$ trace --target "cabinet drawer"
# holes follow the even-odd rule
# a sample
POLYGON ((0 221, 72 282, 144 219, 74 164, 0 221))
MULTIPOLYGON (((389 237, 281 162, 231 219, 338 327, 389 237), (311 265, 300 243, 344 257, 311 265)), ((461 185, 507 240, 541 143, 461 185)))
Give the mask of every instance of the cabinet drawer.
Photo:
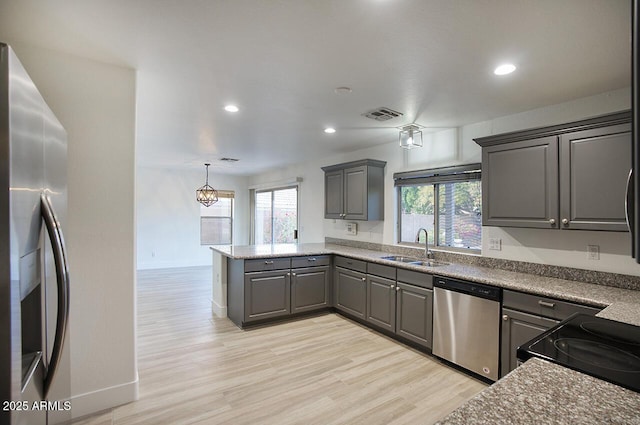
POLYGON ((396 268, 391 266, 382 265, 374 263, 368 263, 367 268, 367 273, 373 275, 389 279, 396 280, 396 268))
POLYGON ((291 265, 291 260, 288 256, 287 258, 271 258, 259 259, 245 260, 244 267, 245 272, 252 272, 267 271, 276 270, 289 269, 291 265))
POLYGON ((425 288, 432 289, 433 287, 433 275, 427 273, 423 273, 404 269, 397 269, 397 281, 400 282, 407 283, 425 288))
POLYGON ((320 256, 315 256, 293 257, 291 260, 291 268, 297 268, 319 266, 324 266, 330 264, 330 256, 326 255, 322 255, 320 256))
POLYGON ((366 274, 367 268, 367 262, 339 256, 335 258, 335 266, 345 268, 352 270, 359 271, 366 274))
POLYGON ((559 320, 563 320, 575 313, 580 313, 594 315, 598 313, 601 309, 546 297, 522 293, 509 290, 503 290, 503 307, 515 309, 537 315, 559 320))

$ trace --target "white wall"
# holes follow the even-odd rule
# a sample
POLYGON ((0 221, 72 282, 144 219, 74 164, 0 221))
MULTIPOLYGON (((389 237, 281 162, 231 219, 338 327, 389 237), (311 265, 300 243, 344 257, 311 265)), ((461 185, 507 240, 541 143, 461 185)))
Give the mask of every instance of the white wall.
POLYGON ((51 108, 68 132, 68 225, 65 236, 68 250, 70 281, 70 318, 72 415, 76 417, 133 400, 137 397, 138 382, 135 345, 135 223, 134 219, 135 137, 135 71, 13 42, 14 49, 51 108))
MULTIPOLYGON (((200 205, 195 199, 195 190, 204 184, 205 171, 204 166, 199 170, 137 167, 136 190, 137 218, 137 269, 148 269, 210 265, 212 260, 210 247, 200 245, 200 205)), ((247 178, 210 173, 209 182, 215 189, 235 191, 233 237, 234 243, 242 245, 248 243, 249 204, 247 182, 247 178)))
MULTIPOLYGON (((345 154, 310 161, 251 177, 249 184, 287 179, 298 176, 303 178, 300 188, 300 242, 322 242, 325 236, 388 244, 396 244, 396 193, 394 189, 392 175, 397 172, 477 162, 481 162, 481 149, 472 138, 535 127, 557 124, 630 108, 630 89, 627 88, 573 101, 469 125, 424 136, 424 148, 407 151, 399 148, 395 139, 386 144, 345 154), (340 220, 325 220, 323 216, 324 184, 322 166, 366 158, 388 161, 385 171, 385 221, 358 222, 358 236, 345 235, 345 223, 340 220)), ((547 232, 536 229, 505 229, 484 227, 483 232, 483 255, 509 259, 639 275, 640 271, 629 256, 630 246, 628 234, 615 232, 547 232), (586 260, 586 244, 600 244, 601 256, 600 261, 586 260), (502 238, 502 251, 489 251, 487 242, 489 237, 502 238)))

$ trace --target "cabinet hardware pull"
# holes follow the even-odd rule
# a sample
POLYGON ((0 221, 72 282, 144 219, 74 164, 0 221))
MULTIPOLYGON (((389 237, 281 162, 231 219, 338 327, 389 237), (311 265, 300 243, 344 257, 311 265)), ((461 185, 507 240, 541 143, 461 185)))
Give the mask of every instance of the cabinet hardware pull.
POLYGON ((505 314, 505 315, 502 316, 502 320, 504 321, 508 321, 509 320, 509 316, 505 314))
POLYGON ((390 288, 391 289, 393 290, 395 287, 394 285, 391 285, 390 288))
POLYGON ((567 218, 563 218, 565 219, 562 219, 562 222, 565 226, 569 224, 569 220, 567 218))
POLYGON ((313 262, 317 261, 317 259, 315 258, 308 258, 308 261, 313 262))
POLYGON ((366 278, 364 277, 360 279, 363 281, 366 281, 366 278))
POLYGON ((289 276, 292 274, 290 273, 285 274, 288 276, 289 276))
POLYGON ((292 273, 292 277, 293 275, 295 278, 296 274, 297 273, 292 273))
POLYGON ((555 225, 556 221, 554 218, 551 218, 549 221, 549 222, 551 225, 555 225))
POLYGON ((555 303, 546 302, 541 300, 539 300, 538 303, 539 305, 544 307, 553 308, 555 307, 555 303))
POLYGON ((395 289, 397 291, 399 291, 401 288, 397 286, 395 289))
POLYGON ((274 261, 265 261, 264 264, 266 265, 270 265, 274 264, 274 261))

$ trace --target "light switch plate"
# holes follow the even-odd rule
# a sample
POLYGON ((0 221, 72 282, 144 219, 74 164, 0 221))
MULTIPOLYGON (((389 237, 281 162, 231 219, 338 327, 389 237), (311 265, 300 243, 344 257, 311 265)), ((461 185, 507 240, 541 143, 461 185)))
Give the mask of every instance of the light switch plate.
POLYGON ((346 233, 350 235, 357 235, 357 223, 352 222, 348 222, 347 224, 346 222, 346 233))
POLYGON ((499 238, 490 238, 489 241, 489 249, 492 250, 501 251, 501 239, 499 238))

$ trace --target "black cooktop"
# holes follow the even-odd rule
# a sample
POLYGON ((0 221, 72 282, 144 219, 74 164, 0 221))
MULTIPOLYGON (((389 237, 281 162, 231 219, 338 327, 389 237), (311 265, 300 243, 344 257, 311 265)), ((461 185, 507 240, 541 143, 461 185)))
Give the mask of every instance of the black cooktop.
POLYGON ((576 314, 518 348, 517 355, 520 360, 525 361, 532 357, 537 357, 599 378, 635 391, 640 392, 640 327, 584 314, 576 314))

